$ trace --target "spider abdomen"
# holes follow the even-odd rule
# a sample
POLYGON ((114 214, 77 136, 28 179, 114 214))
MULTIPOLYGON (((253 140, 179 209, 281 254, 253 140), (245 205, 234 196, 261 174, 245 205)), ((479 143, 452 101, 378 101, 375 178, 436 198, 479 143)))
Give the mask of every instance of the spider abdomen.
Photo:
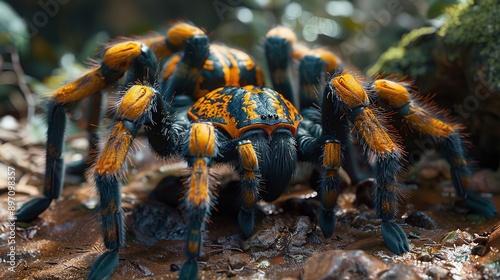
POLYGON ((208 121, 229 134, 233 139, 237 139, 245 132, 252 129, 260 129, 265 130, 269 136, 278 128, 284 128, 290 130, 294 136, 302 117, 295 107, 274 90, 264 87, 247 86, 243 87, 228 87, 216 89, 197 101, 188 111, 189 118, 194 121, 208 121))

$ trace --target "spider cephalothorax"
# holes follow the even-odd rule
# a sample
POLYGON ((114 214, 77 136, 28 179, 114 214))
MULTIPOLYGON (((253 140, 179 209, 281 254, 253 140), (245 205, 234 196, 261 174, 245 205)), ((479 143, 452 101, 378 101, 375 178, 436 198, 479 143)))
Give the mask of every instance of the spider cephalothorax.
MULTIPOLYGON (((66 105, 80 100, 116 82, 128 71, 126 82, 129 86, 117 104, 111 131, 93 167, 95 183, 100 196, 100 213, 104 243, 108 251, 98 258, 92 266, 89 279, 108 278, 118 263, 118 249, 124 246, 124 225, 120 202, 120 185, 123 167, 129 150, 140 129, 144 129, 151 147, 161 157, 182 156, 188 164, 191 174, 185 186, 183 209, 188 218, 186 249, 187 260, 180 271, 180 279, 197 279, 199 258, 202 244, 202 231, 214 199, 209 169, 213 163, 222 162, 232 164, 240 176, 240 188, 238 221, 244 237, 249 237, 253 232, 256 203, 261 199, 273 201, 286 189, 298 161, 310 162, 320 170, 318 189, 321 206, 318 220, 325 238, 334 233, 336 219, 334 211, 339 193, 339 183, 342 154, 346 156, 347 167, 352 164, 349 143, 350 124, 367 152, 376 172, 375 209, 382 222, 382 235, 388 248, 399 255, 410 250, 407 236, 395 220, 399 188, 396 177, 401 167, 402 148, 373 109, 374 105, 383 105, 398 112, 409 126, 440 141, 450 163, 453 180, 458 194, 465 198, 469 173, 457 125, 434 116, 426 106, 414 100, 407 85, 395 81, 378 79, 364 86, 348 72, 343 71, 341 61, 326 49, 299 48, 291 31, 282 27, 271 30, 266 37, 265 50, 273 88, 265 87, 261 70, 247 54, 224 46, 211 44, 203 30, 183 22, 173 26, 165 36, 151 37, 116 43, 105 51, 100 65, 73 82, 52 93, 49 103, 46 180, 44 186, 44 196, 29 201, 18 212, 18 221, 34 220, 61 193, 63 168, 62 153, 66 105), (156 62, 164 57, 169 57, 160 76, 156 62), (298 64, 297 79, 291 69, 298 64), (148 85, 160 84, 159 90, 148 85)), ((496 210, 490 202, 470 194, 466 199, 471 208, 487 216, 496 215, 496 210)))

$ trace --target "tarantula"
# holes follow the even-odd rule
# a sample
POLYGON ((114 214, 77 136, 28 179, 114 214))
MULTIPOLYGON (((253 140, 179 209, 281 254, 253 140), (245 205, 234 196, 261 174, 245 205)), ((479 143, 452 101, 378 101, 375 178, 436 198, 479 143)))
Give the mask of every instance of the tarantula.
MULTIPOLYGON (((440 141, 450 163, 453 182, 459 195, 467 200, 472 208, 489 216, 496 215, 496 210, 489 201, 465 192, 470 174, 465 158, 458 125, 440 119, 413 98, 413 92, 407 84, 379 78, 365 87, 351 74, 343 70, 341 60, 325 49, 300 48, 292 31, 282 27, 274 28, 266 35, 265 50, 273 87, 265 87, 262 72, 251 57, 244 52, 210 42, 204 31, 188 23, 180 23, 171 27, 165 36, 138 38, 111 44, 103 54, 101 64, 74 81, 53 92, 48 103, 48 118, 46 174, 42 196, 25 203, 18 211, 18 221, 31 221, 48 208, 52 200, 59 197, 62 187, 64 168, 62 154, 67 105, 81 100, 117 82, 126 73, 126 90, 116 106, 111 131, 92 169, 100 200, 100 212, 104 244, 108 250, 93 263, 89 276, 92 280, 110 276, 118 263, 118 250, 125 245, 125 231, 120 199, 120 184, 124 164, 129 150, 140 129, 144 129, 151 148, 161 157, 181 156, 187 161, 191 174, 184 187, 183 210, 188 217, 186 244, 186 260, 179 274, 179 279, 198 279, 198 260, 202 245, 202 231, 215 198, 209 168, 214 163, 222 162, 232 164, 240 175, 240 205, 238 220, 244 238, 253 233, 256 203, 261 199, 272 201, 279 197, 287 186, 299 161, 310 162, 321 169, 318 190, 321 207, 318 220, 325 238, 334 233, 336 219, 334 211, 339 193, 339 170, 342 164, 342 145, 348 147, 350 124, 355 127, 357 137, 369 154, 376 171, 375 209, 382 222, 382 235, 388 248, 397 255, 409 251, 409 243, 405 233, 395 221, 399 187, 396 177, 401 167, 402 148, 374 111, 373 105, 383 105, 395 109, 410 127, 440 141), (294 88, 293 61, 298 61, 298 91, 294 88), (160 74, 158 65, 162 58, 168 58, 160 74)), ((350 156, 351 150, 346 147, 345 156, 350 156)))

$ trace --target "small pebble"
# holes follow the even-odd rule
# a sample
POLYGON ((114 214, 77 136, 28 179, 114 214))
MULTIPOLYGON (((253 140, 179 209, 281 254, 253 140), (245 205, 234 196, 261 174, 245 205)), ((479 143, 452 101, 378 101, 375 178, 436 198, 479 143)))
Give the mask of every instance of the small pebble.
POLYGON ((409 267, 409 266, 402 264, 398 264, 391 267, 387 270, 381 273, 377 279, 382 280, 394 280, 398 279, 413 280, 417 280, 421 279, 416 272, 409 267))
POLYGON ((427 270, 426 275, 430 276, 433 279, 445 279, 449 278, 449 272, 447 269, 437 266, 432 266, 427 270))
POLYGON ((248 254, 235 254, 228 257, 228 262, 231 268, 234 269, 240 269, 250 262, 250 258, 248 254))
POLYGON ((424 179, 432 179, 437 178, 440 172, 438 169, 434 168, 425 168, 421 170, 420 176, 424 179))
POLYGON ((471 250, 471 254, 473 255, 482 256, 487 255, 485 254, 489 252, 488 247, 481 245, 475 245, 471 250))
POLYGON ((419 255, 417 259, 418 260, 422 262, 431 262, 433 258, 432 256, 426 253, 419 255))
POLYGON ((170 264, 170 271, 172 272, 176 272, 180 270, 180 267, 178 265, 174 264, 170 264))
POLYGON ((8 130, 16 130, 19 126, 19 125, 18 121, 14 117, 10 115, 7 115, 0 119, 0 128, 2 128, 8 130))
POLYGON ((356 206, 365 205, 370 208, 374 208, 374 197, 373 195, 376 183, 375 179, 371 178, 364 180, 359 183, 358 184, 356 188, 356 198, 354 202, 352 203, 356 206))
POLYGON ((263 260, 259 262, 258 267, 258 268, 262 268, 261 269, 270 267, 271 264, 270 264, 269 260, 263 260))
POLYGON ((420 211, 419 211, 409 214, 408 216, 405 221, 406 221, 406 223, 412 226, 413 226, 430 230, 433 230, 437 228, 436 222, 424 212, 420 211))
POLYGON ((498 225, 494 227, 490 235, 489 235, 487 243, 486 243, 488 247, 499 248, 500 248, 500 224, 498 224, 498 225))
POLYGON ((457 230, 446 233, 442 239, 441 239, 440 243, 449 246, 459 246, 470 243, 471 242, 473 238, 472 237, 468 232, 462 231, 458 228, 457 230))

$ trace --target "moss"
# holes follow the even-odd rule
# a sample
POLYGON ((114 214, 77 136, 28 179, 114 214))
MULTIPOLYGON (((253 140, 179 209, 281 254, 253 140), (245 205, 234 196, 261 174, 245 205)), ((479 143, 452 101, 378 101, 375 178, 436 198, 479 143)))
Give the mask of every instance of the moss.
POLYGON ((369 69, 367 75, 372 76, 381 73, 395 74, 401 76, 409 75, 411 77, 416 77, 425 74, 428 70, 428 65, 431 61, 427 48, 419 47, 414 47, 416 41, 423 36, 434 33, 436 29, 432 27, 423 27, 425 28, 416 29, 403 36, 397 46, 389 48, 385 53, 383 53, 375 65, 369 69))
MULTIPOLYGON (((449 49, 458 51, 462 46, 478 45, 480 48, 479 54, 488 60, 488 66, 486 70, 487 81, 496 88, 500 88, 500 81, 496 74, 500 69, 500 49, 498 46, 498 37, 500 34, 500 3, 496 0, 481 0, 473 1, 469 0, 468 2, 456 5, 454 7, 447 9, 448 19, 438 32, 438 35, 442 36, 444 43, 450 46, 449 49)), ((458 55, 452 52, 450 58, 458 55)))
POLYGON ((382 72, 410 76, 416 78, 432 74, 430 67, 435 63, 429 53, 436 47, 428 44, 435 43, 440 39, 444 44, 448 61, 452 62, 460 58, 465 48, 474 46, 474 49, 479 50, 478 55, 484 58, 487 63, 485 71, 485 78, 493 88, 500 89, 500 79, 498 74, 500 66, 500 49, 497 45, 500 32, 500 5, 498 0, 470 0, 467 2, 454 5, 446 10, 447 21, 434 35, 436 40, 421 40, 422 36, 433 33, 433 28, 426 27, 411 31, 401 39, 398 45, 389 49, 381 56, 376 64, 368 71, 369 75, 382 72))

